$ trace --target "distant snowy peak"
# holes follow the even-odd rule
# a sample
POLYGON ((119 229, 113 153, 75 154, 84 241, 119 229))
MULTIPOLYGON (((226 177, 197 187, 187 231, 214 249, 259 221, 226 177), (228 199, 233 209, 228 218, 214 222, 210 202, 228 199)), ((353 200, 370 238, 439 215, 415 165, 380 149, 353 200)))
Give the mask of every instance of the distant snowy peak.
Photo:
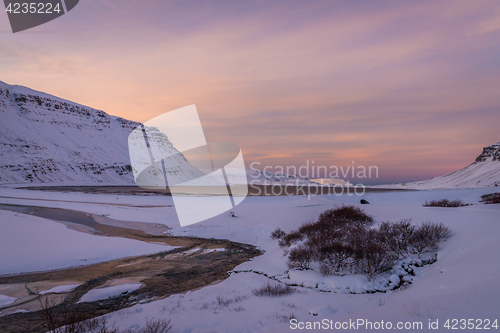
MULTIPOLYGON (((268 172, 255 169, 246 169, 224 168, 227 178, 229 184, 236 185, 241 185, 243 180, 245 179, 244 175, 246 175, 247 184, 252 185, 303 185, 312 184, 319 185, 306 178, 295 175, 290 175, 279 172, 268 172)), ((225 180, 222 175, 215 175, 211 176, 217 181, 225 184, 225 180)))
POLYGON ((483 152, 476 158, 476 162, 484 162, 490 159, 493 161, 500 161, 500 142, 495 144, 494 144, 487 147, 483 148, 483 152))
POLYGON ((456 188, 478 188, 495 187, 500 186, 500 142, 495 144, 485 147, 482 152, 471 165, 447 175, 440 176, 427 180, 416 182, 388 185, 381 185, 381 187, 415 189, 433 189, 456 188))
POLYGON ((264 184, 262 185, 270 184, 296 184, 300 185, 305 184, 313 184, 313 182, 306 178, 303 178, 297 175, 290 175, 279 172, 268 172, 255 169, 246 169, 249 184, 264 184))

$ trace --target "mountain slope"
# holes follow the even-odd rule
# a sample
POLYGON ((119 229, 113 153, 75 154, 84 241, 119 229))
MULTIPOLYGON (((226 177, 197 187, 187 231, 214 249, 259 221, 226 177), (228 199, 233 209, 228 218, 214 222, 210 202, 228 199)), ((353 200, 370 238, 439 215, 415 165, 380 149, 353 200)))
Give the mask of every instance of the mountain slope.
MULTIPOLYGON (((104 112, 24 87, 8 85, 0 81, 0 183, 17 183, 42 182, 87 185, 95 184, 126 185, 135 184, 129 157, 128 136, 140 123, 109 115, 104 112)), ((165 135, 153 128, 153 132, 164 137, 164 149, 171 158, 165 160, 166 172, 186 172, 186 178, 199 171, 191 166, 184 157, 174 148, 165 135)))
POLYGON ((479 188, 500 186, 500 142, 484 148, 482 153, 477 157, 475 162, 464 168, 447 175, 436 177, 429 180, 392 185, 385 185, 382 187, 391 187, 413 189, 427 189, 450 188, 479 188))
MULTIPOLYGON (((244 179, 243 177, 233 177, 243 174, 241 173, 246 173, 246 179, 248 184, 253 185, 285 185, 290 186, 297 185, 295 186, 306 185, 319 185, 306 178, 301 177, 297 175, 292 175, 284 174, 280 172, 275 172, 263 171, 256 169, 236 169, 226 168, 225 170, 228 177, 230 184, 231 180, 235 178, 239 180, 244 179)), ((224 182, 223 178, 214 178, 219 181, 224 182)), ((239 184, 238 182, 234 182, 234 184, 239 184)))
MULTIPOLYGON (((129 154, 128 138, 131 133, 140 123, 109 115, 104 112, 44 93, 20 86, 10 85, 0 81, 0 183, 54 183, 68 185, 135 185, 134 177, 129 154)), ((165 171, 181 182, 201 177, 203 173, 191 165, 186 159, 157 128, 149 127, 147 131, 150 138, 159 143, 160 155, 164 157, 165 171)), ((259 184, 310 183, 310 181, 293 176, 283 175, 276 173, 247 170, 248 183, 259 184)), ((156 164, 140 175, 141 184, 157 184, 162 182, 164 178, 161 164, 156 164)), ((197 185, 224 185, 225 180, 213 178, 197 185)), ((229 177, 232 173, 238 174, 245 171, 227 169, 229 177)), ((139 161, 143 164, 149 164, 149 154, 147 159, 139 161)), ((141 156, 133 156, 137 159, 141 156)))

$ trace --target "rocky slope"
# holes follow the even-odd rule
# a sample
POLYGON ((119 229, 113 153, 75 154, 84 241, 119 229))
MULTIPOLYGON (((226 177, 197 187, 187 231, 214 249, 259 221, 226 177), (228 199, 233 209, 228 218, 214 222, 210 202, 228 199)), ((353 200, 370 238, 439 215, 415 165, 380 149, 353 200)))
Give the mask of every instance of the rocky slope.
MULTIPOLYGON (((0 82, 0 183, 59 183, 83 185, 99 184, 116 185, 131 185, 135 184, 129 157, 128 136, 140 123, 109 115, 104 112, 21 86, 13 86, 0 82)), ((166 172, 192 168, 167 140, 166 136, 164 149, 173 151, 176 158, 166 162, 166 172)))
POLYGON ((500 161, 500 141, 499 143, 483 148, 483 152, 476 158, 476 162, 485 162, 490 160, 493 161, 500 161))

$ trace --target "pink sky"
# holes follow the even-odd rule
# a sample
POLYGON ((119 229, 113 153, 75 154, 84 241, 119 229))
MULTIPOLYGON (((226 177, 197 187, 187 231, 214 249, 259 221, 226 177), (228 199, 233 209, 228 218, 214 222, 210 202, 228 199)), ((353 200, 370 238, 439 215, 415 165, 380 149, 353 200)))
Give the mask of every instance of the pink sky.
POLYGON ((12 34, 5 11, 0 14, 0 81, 23 85, 106 111, 111 114, 143 122, 168 111, 196 103, 208 141, 231 141, 241 146, 248 165, 253 161, 272 166, 300 166, 313 159, 316 165, 373 165, 379 166, 380 178, 372 182, 405 181, 423 179, 454 171, 471 163, 484 146, 500 141, 500 1, 490 1, 198 1, 83 0, 70 13, 49 23, 21 33, 12 34))

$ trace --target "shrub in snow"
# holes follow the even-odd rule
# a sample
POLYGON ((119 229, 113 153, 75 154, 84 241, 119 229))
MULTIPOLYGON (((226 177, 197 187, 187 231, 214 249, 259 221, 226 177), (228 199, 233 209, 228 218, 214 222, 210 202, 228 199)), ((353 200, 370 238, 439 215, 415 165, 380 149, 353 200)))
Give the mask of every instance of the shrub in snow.
POLYGON ((341 221, 359 224, 364 225, 369 225, 373 222, 373 218, 365 213, 363 210, 358 207, 354 206, 341 206, 343 207, 328 210, 320 214, 318 221, 319 223, 326 222, 338 224, 340 220, 341 221))
POLYGON ((493 194, 489 194, 483 195, 481 196, 482 200, 479 202, 482 202, 486 204, 491 204, 500 203, 500 193, 491 193, 493 194))
POLYGON ((344 229, 347 225, 352 226, 364 226, 371 225, 374 219, 359 208, 354 206, 343 206, 339 208, 328 210, 320 214, 317 222, 312 222, 302 225, 297 231, 293 231, 281 237, 279 243, 281 247, 290 247, 291 245, 308 237, 319 237, 326 236, 325 233, 338 232, 344 229))
POLYGON ((237 303, 246 299, 248 297, 243 295, 239 295, 232 298, 226 298, 221 296, 217 296, 217 305, 221 307, 226 307, 233 303, 237 303))
POLYGON ((370 280, 377 275, 391 269, 397 260, 405 258, 411 254, 420 254, 437 250, 439 242, 451 236, 451 231, 442 224, 437 224, 426 222, 419 226, 412 226, 409 219, 396 222, 382 222, 378 228, 370 227, 374 219, 357 207, 351 206, 344 206, 339 208, 326 211, 320 215, 317 222, 310 222, 303 225, 296 230, 280 237, 280 246, 287 247, 289 264, 289 268, 302 269, 309 269, 311 262, 317 262, 323 275, 341 274, 345 272, 365 274, 370 280))
POLYGON ((426 252, 435 251, 438 249, 439 242, 448 238, 451 236, 451 230, 445 226, 441 223, 437 224, 429 222, 425 222, 417 228, 416 228, 410 240, 410 253, 414 253, 421 254, 426 252))
POLYGON ((330 275, 342 270, 342 269, 350 267, 354 264, 354 259, 355 249, 349 244, 344 243, 340 241, 333 241, 318 248, 318 252, 319 256, 318 258, 321 262, 321 267, 320 271, 325 275, 330 275))
POLYGON ((275 313, 274 312, 273 317, 279 320, 280 322, 285 323, 289 323, 291 320, 296 319, 297 319, 294 313, 291 313, 287 315, 277 314, 279 313, 275 313))
POLYGON ((409 219, 405 219, 398 222, 393 223, 389 222, 382 222, 379 227, 379 240, 386 245, 389 249, 391 251, 400 258, 403 258, 409 253, 412 246, 411 244, 415 233, 415 226, 411 225, 409 219))
POLYGON ((371 280, 375 276, 392 268, 395 263, 397 258, 385 245, 374 240, 363 246, 360 246, 356 254, 356 264, 354 267, 354 272, 364 274, 371 280))
POLYGON ((277 297, 289 295, 295 292, 295 289, 287 285, 281 284, 271 284, 269 281, 268 283, 260 287, 253 290, 253 294, 256 296, 262 296, 277 297))
POLYGON ((311 251, 307 248, 303 246, 300 246, 293 249, 289 252, 289 257, 288 255, 289 261, 288 266, 291 268, 305 269, 309 268, 310 263, 313 258, 311 251))
POLYGON ((462 202, 461 200, 454 200, 450 201, 446 199, 442 199, 440 200, 433 200, 429 202, 426 201, 423 205, 425 207, 459 207, 466 206, 470 205, 470 204, 462 202))
POLYGON ((292 232, 288 234, 287 234, 280 238, 279 243, 280 247, 288 247, 297 242, 298 241, 302 240, 304 237, 303 235, 297 232, 292 232))
POLYGON ((280 228, 278 228, 271 232, 271 238, 274 239, 281 239, 284 235, 285 237, 285 232, 280 228))
POLYGON ((51 331, 53 333, 168 333, 172 329, 171 320, 163 319, 156 320, 154 319, 148 319, 145 326, 139 329, 134 329, 120 330, 113 325, 109 326, 104 316, 100 318, 95 318, 61 327, 51 331))
POLYGON ((145 326, 137 332, 142 333, 166 333, 170 331, 172 329, 171 320, 162 319, 156 320, 152 319, 150 320, 148 319, 145 326))
POLYGON ((65 302, 56 306, 57 302, 55 297, 39 298, 40 310, 38 313, 42 322, 47 330, 52 333, 168 333, 172 328, 171 319, 148 319, 145 326, 135 330, 130 329, 123 331, 107 323, 107 317, 103 317, 87 319, 88 315, 83 311, 78 303, 65 302))

